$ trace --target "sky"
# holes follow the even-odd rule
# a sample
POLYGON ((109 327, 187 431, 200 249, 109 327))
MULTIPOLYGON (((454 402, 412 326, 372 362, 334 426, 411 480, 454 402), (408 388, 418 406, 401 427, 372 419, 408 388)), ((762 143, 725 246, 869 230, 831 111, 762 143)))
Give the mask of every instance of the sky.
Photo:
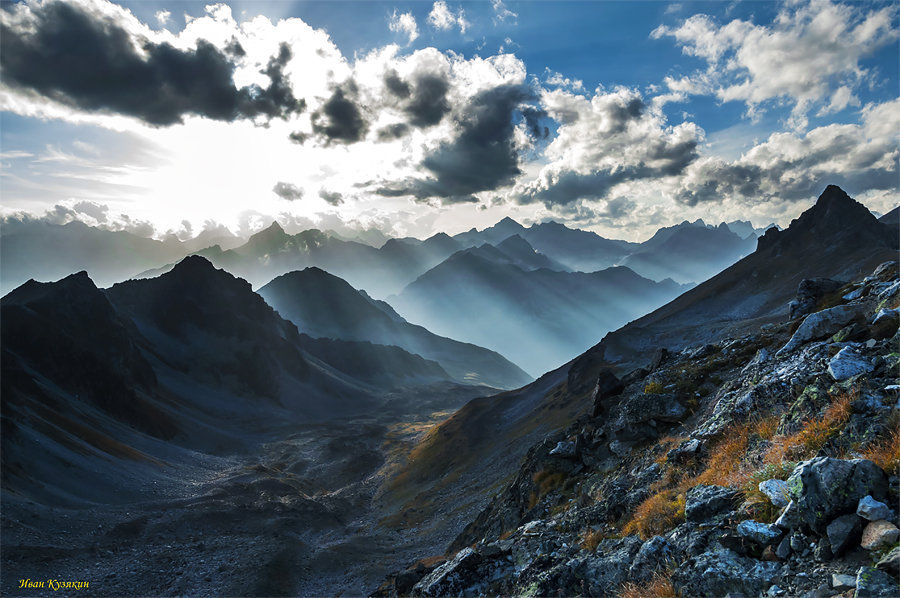
POLYGON ((707 222, 750 220, 754 225, 787 224, 809 206, 828 184, 838 184, 872 210, 883 213, 897 206, 900 123, 900 5, 889 2, 790 1, 786 2, 532 1, 493 0, 480 2, 250 1, 212 4, 180 1, 47 0, 0 3, 0 215, 62 223, 73 220, 157 238, 171 232, 184 239, 220 226, 245 236, 277 220, 290 232, 313 227, 347 234, 373 227, 393 236, 426 236, 486 227, 509 215, 524 224, 553 220, 615 238, 642 241, 662 226, 702 217, 707 222))

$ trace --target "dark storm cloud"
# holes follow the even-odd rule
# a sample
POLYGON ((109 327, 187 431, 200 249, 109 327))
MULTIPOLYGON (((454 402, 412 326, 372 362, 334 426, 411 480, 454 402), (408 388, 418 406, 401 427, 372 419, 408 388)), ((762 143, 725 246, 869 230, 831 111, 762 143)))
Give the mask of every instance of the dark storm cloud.
POLYGON ((304 194, 303 190, 295 185, 289 183, 278 181, 272 190, 278 196, 288 201, 293 201, 301 199, 304 194))
POLYGON ((541 125, 541 120, 548 118, 548 113, 542 109, 530 107, 522 108, 522 114, 525 120, 526 126, 531 135, 537 139, 546 139, 549 135, 549 128, 541 125))
POLYGON ((324 189, 319 189, 319 197, 328 203, 334 206, 340 205, 344 202, 343 195, 338 192, 330 192, 324 189))
POLYGON ((388 91, 398 100, 397 104, 407 117, 409 125, 420 128, 425 128, 438 124, 451 109, 447 94, 450 88, 450 84, 447 78, 442 74, 424 72, 416 73, 410 82, 403 80, 395 70, 389 70, 383 77, 384 84, 388 91))
POLYGON ((363 139, 368 129, 368 125, 355 101, 358 93, 356 83, 351 80, 333 89, 331 97, 316 111, 311 115, 312 127, 314 132, 326 138, 327 142, 355 143, 363 139))
POLYGON ((446 113, 450 111, 450 105, 446 97, 449 89, 449 82, 444 76, 431 74, 421 74, 415 78, 412 94, 408 103, 404 108, 404 112, 409 116, 409 124, 421 128, 432 126, 440 122, 446 113))
POLYGON ((181 122, 184 115, 193 114, 216 120, 230 121, 254 117, 284 118, 303 109, 304 102, 293 97, 281 70, 290 58, 290 51, 283 45, 278 56, 272 59, 264 72, 271 78, 271 85, 265 89, 255 85, 236 89, 232 79, 235 67, 232 58, 244 51, 234 43, 225 54, 205 40, 198 41, 196 50, 180 50, 166 43, 157 44, 144 39, 136 40, 122 27, 109 17, 89 12, 85 8, 59 1, 30 6, 20 5, 11 10, 32 12, 33 24, 15 25, 8 12, 0 16, 0 66, 6 85, 33 91, 59 102, 86 111, 109 111, 135 117, 153 125, 163 126, 181 122), (142 47, 144 56, 135 47, 135 41, 142 47))
POLYGON ((409 85, 404 81, 395 70, 390 70, 385 73, 383 80, 386 88, 394 95, 399 98, 404 99, 409 97, 411 92, 409 85))
POLYGON ((607 107, 605 116, 608 121, 604 128, 610 133, 619 133, 624 131, 630 121, 639 119, 644 111, 645 105, 642 99, 638 97, 634 97, 625 102, 616 102, 607 107))
POLYGON ((507 185, 520 173, 518 155, 513 142, 514 125, 511 117, 521 102, 533 99, 533 95, 526 89, 517 85, 503 85, 479 93, 455 115, 458 133, 454 139, 441 143, 421 164, 432 176, 427 179, 412 179, 380 187, 376 192, 385 196, 411 195, 420 200, 435 198, 451 203, 476 201, 473 194, 507 185))

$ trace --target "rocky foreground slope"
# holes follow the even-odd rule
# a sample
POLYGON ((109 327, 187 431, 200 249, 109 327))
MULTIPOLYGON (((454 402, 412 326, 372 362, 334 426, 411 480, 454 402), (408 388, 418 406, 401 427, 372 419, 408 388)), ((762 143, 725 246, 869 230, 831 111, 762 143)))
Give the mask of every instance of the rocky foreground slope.
POLYGON ((658 350, 647 366, 624 372, 590 369, 595 385, 593 411, 530 449, 518 473, 451 545, 445 558, 422 559, 388 577, 375 595, 696 596, 900 596, 900 532, 897 515, 900 498, 900 333, 900 272, 897 262, 887 262, 863 278, 850 282, 821 279, 802 280, 787 323, 764 325, 747 334, 673 352, 658 350))

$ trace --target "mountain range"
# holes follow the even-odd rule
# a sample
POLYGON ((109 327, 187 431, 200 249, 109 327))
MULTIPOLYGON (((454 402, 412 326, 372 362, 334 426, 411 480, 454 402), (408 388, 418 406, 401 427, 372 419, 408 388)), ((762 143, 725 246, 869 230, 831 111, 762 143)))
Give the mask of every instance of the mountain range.
POLYGON ((343 280, 314 266, 280 276, 260 289, 259 294, 282 315, 310 336, 347 341, 364 341, 375 344, 396 346, 438 363, 449 374, 449 378, 460 383, 485 385, 497 388, 512 388, 520 386, 532 380, 527 374, 499 354, 475 345, 460 342, 439 336, 420 326, 411 324, 401 317, 387 303, 370 298, 365 292, 356 290, 343 280))
POLYGON ((555 222, 538 223, 525 227, 508 217, 481 231, 473 229, 451 237, 441 232, 424 240, 409 238, 389 239, 370 230, 350 239, 336 233, 312 229, 289 235, 277 222, 243 240, 223 228, 209 229, 183 242, 171 233, 160 242, 123 231, 113 232, 75 222, 59 225, 37 220, 5 218, 0 239, 0 287, 5 293, 30 278, 54 280, 74 271, 85 270, 103 286, 132 277, 154 277, 166 271, 185 255, 195 253, 259 287, 281 274, 311 266, 321 267, 380 299, 400 292, 405 286, 459 250, 488 244, 498 246, 514 235, 524 240, 533 250, 547 257, 543 266, 558 271, 592 272, 617 265, 627 265, 641 275, 658 281, 668 277, 681 283, 698 283, 753 250, 753 239, 763 231, 743 221, 712 228, 701 221, 687 222, 661 230, 644 244, 606 239, 590 231, 572 229, 555 222), (674 230, 681 232, 665 244, 660 243, 660 237, 669 238, 674 230))

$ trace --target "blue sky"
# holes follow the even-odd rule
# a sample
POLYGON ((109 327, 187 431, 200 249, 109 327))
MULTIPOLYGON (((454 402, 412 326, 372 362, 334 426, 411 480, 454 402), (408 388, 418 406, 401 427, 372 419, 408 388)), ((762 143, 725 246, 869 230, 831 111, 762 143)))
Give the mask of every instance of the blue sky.
POLYGON ((886 211, 898 204, 898 10, 895 3, 785 2, 341 2, 124 2, 80 1, 3 4, 0 55, 0 186, 3 214, 70 220, 158 235, 171 230, 185 237, 220 223, 244 234, 277 219, 289 229, 313 226, 343 231, 374 226, 394 235, 420 235, 486 226, 508 215, 524 222, 554 219, 617 238, 642 239, 661 226, 693 218, 789 223, 830 183, 840 184, 873 210, 886 211))

